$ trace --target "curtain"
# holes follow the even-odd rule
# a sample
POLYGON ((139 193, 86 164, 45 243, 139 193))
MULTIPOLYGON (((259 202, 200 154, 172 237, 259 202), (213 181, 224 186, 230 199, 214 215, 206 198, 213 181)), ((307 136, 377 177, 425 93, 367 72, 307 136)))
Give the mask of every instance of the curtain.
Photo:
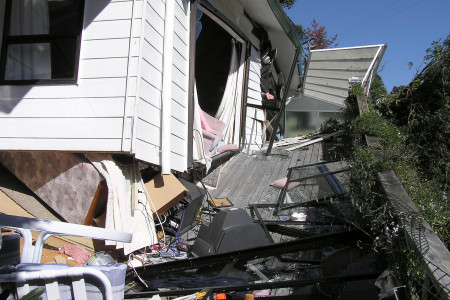
POLYGON ((224 139, 225 143, 232 143, 233 135, 234 122, 234 118, 236 113, 236 102, 238 97, 239 91, 239 63, 236 46, 236 42, 232 39, 232 53, 230 67, 227 82, 223 96, 215 117, 226 124, 226 128, 224 132, 224 139))
POLYGON ((194 136, 193 149, 193 159, 202 163, 206 165, 207 172, 211 165, 212 158, 206 157, 204 149, 203 137, 200 116, 200 107, 198 102, 198 98, 196 85, 194 82, 194 122, 193 126, 194 131, 193 138, 194 136))
MULTIPOLYGON (((10 44, 7 49, 7 58, 5 80, 12 80, 51 79, 51 56, 50 43, 29 43, 27 44, 10 44)), ((12 0, 11 17, 10 36, 34 35, 49 34, 49 13, 47 0, 12 0)))

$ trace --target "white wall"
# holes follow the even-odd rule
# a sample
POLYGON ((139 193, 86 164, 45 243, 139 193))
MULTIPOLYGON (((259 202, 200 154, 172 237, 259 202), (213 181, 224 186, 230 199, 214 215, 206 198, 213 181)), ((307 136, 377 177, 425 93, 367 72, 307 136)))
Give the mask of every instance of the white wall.
MULTIPOLYGON (((108 151, 134 153, 138 159, 155 164, 160 165, 161 139, 161 97, 163 60, 165 3, 161 0, 113 1, 107 0, 86 0, 79 65, 78 80, 76 84, 23 86, 0 86, 0 150, 54 150, 88 152, 93 151, 108 151)), ((187 141, 189 53, 189 0, 176 0, 173 77, 171 129, 171 152, 172 168, 178 171, 184 171, 187 166, 187 141)))
MULTIPOLYGON (((265 119, 264 111, 261 109, 249 107, 246 110, 245 146, 244 147, 246 152, 250 153, 254 150, 259 150, 263 144, 263 122, 265 119)), ((259 51, 255 48, 251 46, 251 55, 249 59, 250 64, 249 69, 249 75, 247 97, 247 104, 262 105, 260 82, 261 74, 260 76, 261 64, 259 51)))
MULTIPOLYGON (((160 151, 166 151, 161 148, 161 112, 162 106, 161 99, 164 44, 164 33, 165 3, 161 0, 146 0, 143 7, 144 17, 141 40, 142 45, 137 90, 137 117, 135 121, 135 138, 133 142, 133 151, 139 159, 160 165, 160 151)), ((188 108, 189 44, 189 28, 190 16, 188 0, 177 0, 175 7, 175 19, 174 23, 175 29, 173 57, 173 73, 171 117, 169 121, 171 126, 171 168, 178 171, 184 171, 187 167, 187 160, 188 108)))
POLYGON ((131 130, 124 130, 130 122, 124 121, 125 111, 132 111, 134 105, 132 97, 126 101, 127 77, 130 71, 128 60, 129 52, 132 9, 133 1, 86 0, 84 26, 80 55, 78 79, 77 84, 64 85, 12 86, 0 86, 0 150, 56 150, 79 151, 131 151, 131 130))

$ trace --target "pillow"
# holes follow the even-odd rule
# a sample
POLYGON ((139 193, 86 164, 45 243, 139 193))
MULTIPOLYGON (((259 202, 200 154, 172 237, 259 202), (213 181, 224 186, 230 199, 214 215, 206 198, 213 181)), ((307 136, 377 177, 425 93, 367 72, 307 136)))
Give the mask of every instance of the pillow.
POLYGON ((236 150, 238 149, 237 145, 233 144, 226 144, 228 145, 224 145, 218 148, 217 152, 221 153, 224 152, 231 150, 236 150))
POLYGON ((213 130, 207 121, 205 116, 203 110, 199 109, 200 115, 201 126, 202 128, 203 129, 210 132, 214 132, 213 130))
MULTIPOLYGON (((278 188, 283 189, 285 186, 287 182, 287 177, 284 178, 280 179, 279 179, 271 183, 270 185, 278 188)), ((292 189, 300 185, 300 183, 298 182, 291 182, 288 186, 288 190, 292 189)))

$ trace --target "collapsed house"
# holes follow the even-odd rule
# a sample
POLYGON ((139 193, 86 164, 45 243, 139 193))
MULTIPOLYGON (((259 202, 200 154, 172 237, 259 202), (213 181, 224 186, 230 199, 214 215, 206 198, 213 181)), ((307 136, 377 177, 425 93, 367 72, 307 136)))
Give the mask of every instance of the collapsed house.
POLYGON ((0 6, 1 23, 0 94, 0 163, 29 188, 64 221, 80 224, 93 224, 134 234, 135 246, 119 244, 127 253, 144 246, 143 241, 156 241, 155 233, 146 230, 144 214, 135 214, 135 210, 146 210, 147 201, 141 201, 146 189, 144 184, 160 172, 165 179, 198 168, 206 170, 216 161, 237 150, 251 152, 262 147, 268 138, 266 132, 267 124, 280 109, 282 100, 299 92, 300 76, 297 60, 301 46, 293 25, 277 1, 165 1, 1 1, 0 6), (98 195, 103 195, 108 194, 100 201, 98 195))
MULTIPOLYGON (((346 248, 345 242, 361 239, 360 232, 350 231, 334 217, 323 220, 309 220, 309 212, 297 214, 296 225, 310 222, 328 227, 317 237, 306 230, 284 228, 275 220, 260 215, 260 210, 273 208, 257 190, 290 172, 281 190, 271 187, 268 197, 278 198, 277 209, 286 204, 288 208, 316 204, 316 198, 335 196, 345 192, 339 176, 346 168, 325 163, 317 154, 307 164, 302 148, 318 141, 299 138, 292 142, 274 143, 284 116, 286 99, 291 100, 288 109, 309 113, 337 112, 342 108, 350 78, 359 77, 367 90, 385 50, 383 45, 358 49, 358 58, 352 49, 310 52, 306 66, 301 65, 302 48, 294 26, 276 0, 146 1, 34 1, 9 1, 0 2, 1 28, 0 83, 0 163, 5 169, 2 174, 10 174, 22 182, 59 219, 71 223, 97 226, 133 234, 131 243, 107 241, 107 245, 129 254, 158 242, 156 228, 165 222, 164 230, 178 239, 195 225, 207 191, 193 184, 237 152, 233 168, 228 170, 222 186, 208 196, 212 206, 222 207, 209 225, 203 224, 194 245, 195 259, 138 269, 131 281, 138 285, 142 278, 162 288, 165 283, 154 279, 160 274, 199 268, 207 275, 211 264, 218 264, 217 269, 230 270, 237 262, 252 270, 263 280, 267 280, 256 267, 255 256, 265 260, 269 255, 290 262, 329 266, 326 280, 356 280, 378 276, 378 270, 336 277, 336 270, 355 262, 354 248, 346 248), (320 260, 322 254, 307 247, 342 245, 333 255, 344 255, 348 261, 337 267, 332 255, 320 260), (312 178, 320 180, 311 190, 309 199, 300 188, 287 192, 286 183, 301 182, 310 189, 312 178), (281 247, 272 240, 267 231, 281 233, 293 238, 281 247), (263 226, 257 225, 242 207, 262 199, 250 207, 253 219, 257 217, 263 226), (344 68, 338 60, 355 65, 341 74, 337 70, 344 68), (278 149, 275 157, 260 154, 278 149), (256 162, 264 162, 264 172, 256 162), (313 170, 313 175, 300 173, 313 170), (304 67, 307 76, 302 81, 304 67)), ((273 283, 269 281, 253 286, 257 290, 308 285, 307 280, 273 283)), ((234 282, 234 289, 249 290, 249 283, 234 282)), ((26 209, 33 212, 34 204, 16 199, 26 209)), ((320 286, 315 293, 299 289, 299 294, 321 294, 320 286)), ((308 273, 306 266, 295 273, 308 273)))

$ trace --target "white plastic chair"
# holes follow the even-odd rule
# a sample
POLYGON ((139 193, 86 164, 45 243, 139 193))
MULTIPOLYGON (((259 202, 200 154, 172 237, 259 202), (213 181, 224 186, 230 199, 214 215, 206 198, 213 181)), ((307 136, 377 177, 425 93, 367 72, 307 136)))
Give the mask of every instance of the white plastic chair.
MULTIPOLYGON (((112 266, 91 266, 73 267, 66 265, 48 265, 40 264, 43 246, 46 240, 52 235, 75 236, 79 236, 102 240, 110 240, 128 243, 132 241, 132 234, 100 228, 61 222, 44 220, 0 214, 0 227, 5 227, 19 231, 23 238, 23 248, 21 258, 21 263, 17 266, 11 266, 12 272, 0 275, 0 282, 12 282, 16 283, 16 293, 15 298, 20 299, 31 291, 30 282, 39 286, 45 286, 47 299, 69 299, 73 298, 82 300, 87 299, 86 286, 85 278, 89 277, 95 281, 100 287, 94 291, 100 299, 106 299, 123 298, 123 288, 121 293, 113 293, 113 288, 110 280, 101 270, 112 266), (61 287, 60 280, 70 281, 72 288, 68 290, 65 295, 61 297, 60 292, 61 287), (34 246, 32 244, 32 236, 30 230, 37 231, 41 231, 34 246)), ((116 265, 121 273, 125 274, 126 264, 116 265)), ((90 294, 89 299, 93 298, 90 294)))
POLYGON ((30 218, 25 217, 13 216, 5 214, 0 214, 0 226, 5 227, 19 231, 24 239, 21 259, 21 263, 40 263, 42 254, 43 245, 47 239, 53 235, 72 236, 78 236, 101 240, 110 240, 130 243, 132 239, 132 234, 110 230, 102 228, 87 226, 69 223, 30 218), (32 244, 32 236, 30 230, 37 231, 41 231, 34 246, 32 244))

